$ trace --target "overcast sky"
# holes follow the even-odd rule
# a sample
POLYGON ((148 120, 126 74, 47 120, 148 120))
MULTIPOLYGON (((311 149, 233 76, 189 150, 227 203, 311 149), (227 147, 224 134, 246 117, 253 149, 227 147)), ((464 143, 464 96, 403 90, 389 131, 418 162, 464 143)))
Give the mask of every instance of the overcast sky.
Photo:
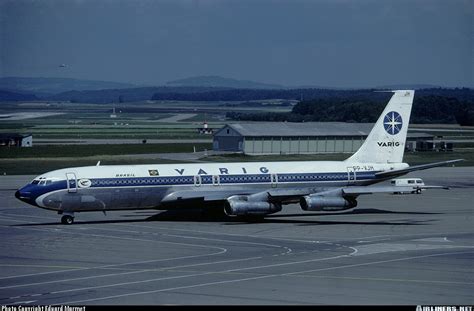
POLYGON ((199 75, 213 75, 293 86, 300 85, 313 85, 337 87, 360 87, 414 83, 473 87, 474 49, 473 0, 432 0, 392 1, 346 0, 278 1, 240 0, 236 1, 214 0, 118 0, 0 0, 0 76, 21 76, 64 77, 159 85, 171 80, 199 75), (58 67, 64 63, 68 67, 58 67))

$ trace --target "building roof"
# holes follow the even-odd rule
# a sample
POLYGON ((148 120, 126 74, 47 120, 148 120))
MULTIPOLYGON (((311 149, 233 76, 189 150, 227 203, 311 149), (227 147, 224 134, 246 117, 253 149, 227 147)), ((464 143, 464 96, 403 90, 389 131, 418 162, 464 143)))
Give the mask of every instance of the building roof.
POLYGON ((0 139, 18 139, 25 138, 31 136, 31 134, 27 134, 9 133, 0 133, 0 139))
MULTIPOLYGON (((334 122, 304 122, 300 123, 292 122, 257 122, 253 123, 238 123, 228 124, 218 131, 215 135, 218 135, 220 131, 228 126, 241 135, 247 137, 264 137, 277 136, 279 137, 294 136, 368 136, 374 124, 372 123, 356 123, 334 122)), ((424 133, 408 133, 408 137, 432 138, 434 136, 424 133)))
POLYGON ((229 128, 230 127, 243 136, 315 136, 367 136, 374 124, 368 123, 355 123, 333 122, 305 122, 301 123, 289 122, 259 122, 257 123, 250 123, 228 124, 229 128))

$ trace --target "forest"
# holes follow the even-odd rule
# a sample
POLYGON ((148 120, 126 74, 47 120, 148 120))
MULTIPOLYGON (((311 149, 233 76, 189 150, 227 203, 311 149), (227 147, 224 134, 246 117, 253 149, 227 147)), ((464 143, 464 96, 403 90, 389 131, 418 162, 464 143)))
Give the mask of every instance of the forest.
MULTIPOLYGON (((361 96, 347 97, 343 96, 330 98, 320 98, 312 100, 305 100, 301 101, 294 106, 291 112, 285 113, 248 113, 228 112, 225 116, 229 119, 241 121, 273 121, 306 122, 312 121, 317 122, 354 122, 371 123, 376 121, 390 98, 389 93, 378 93, 385 94, 386 98, 382 99, 375 96, 361 96)), ((470 125, 474 125, 474 100, 462 96, 454 97, 435 95, 418 95, 416 92, 410 122, 419 124, 434 123, 457 124, 465 126, 470 125)))

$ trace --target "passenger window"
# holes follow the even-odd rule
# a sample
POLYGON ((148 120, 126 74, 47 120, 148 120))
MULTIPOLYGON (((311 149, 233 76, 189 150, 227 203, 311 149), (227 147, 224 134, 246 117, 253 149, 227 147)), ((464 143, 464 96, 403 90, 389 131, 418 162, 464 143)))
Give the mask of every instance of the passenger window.
POLYGON ((415 182, 421 184, 423 182, 420 180, 418 180, 415 182))
POLYGON ((409 184, 413 184, 414 182, 414 180, 409 180, 408 182, 409 184))

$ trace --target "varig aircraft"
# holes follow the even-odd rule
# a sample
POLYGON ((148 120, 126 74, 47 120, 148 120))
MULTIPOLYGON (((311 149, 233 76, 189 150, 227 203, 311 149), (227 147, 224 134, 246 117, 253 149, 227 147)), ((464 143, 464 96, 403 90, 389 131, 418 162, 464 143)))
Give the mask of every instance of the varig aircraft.
POLYGON ((65 224, 73 224, 75 212, 146 209, 170 209, 186 206, 215 206, 217 202, 228 216, 266 215, 281 211, 284 204, 299 202, 304 211, 335 211, 352 209, 357 206, 357 196, 364 194, 387 192, 414 191, 424 188, 441 188, 434 186, 411 186, 406 189, 392 186, 374 186, 374 184, 414 171, 450 164, 462 160, 454 160, 414 166, 402 163, 408 126, 414 95, 414 90, 396 90, 394 94, 363 144, 357 152, 344 161, 267 162, 251 163, 218 163, 100 166, 75 167, 52 171, 36 177, 33 181, 17 191, 15 195, 18 199, 38 207, 56 211, 62 215, 61 222, 65 224))

